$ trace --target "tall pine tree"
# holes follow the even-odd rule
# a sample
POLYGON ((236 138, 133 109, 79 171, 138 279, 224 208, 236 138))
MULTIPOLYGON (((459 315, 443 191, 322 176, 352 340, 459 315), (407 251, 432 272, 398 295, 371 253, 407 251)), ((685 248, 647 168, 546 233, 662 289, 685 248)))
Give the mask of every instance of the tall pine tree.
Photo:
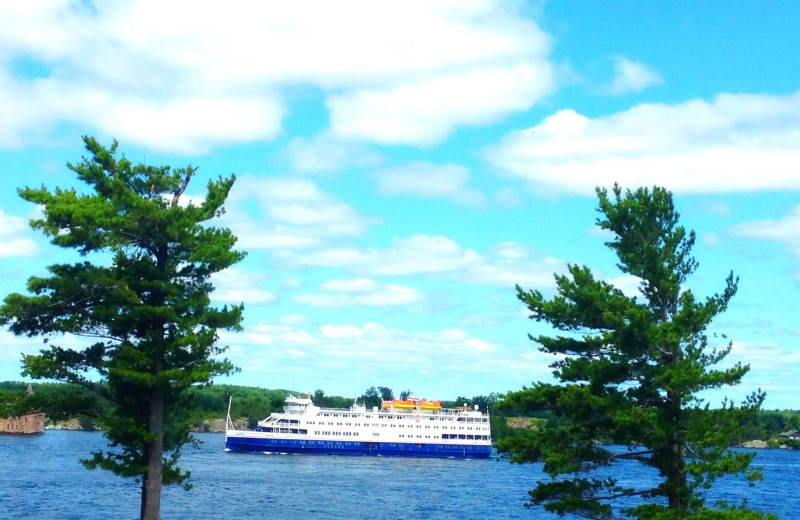
POLYGON ((710 348, 706 330, 714 317, 723 312, 736 292, 738 279, 729 275, 721 292, 699 301, 685 284, 698 265, 691 252, 696 236, 679 225, 671 193, 659 187, 624 192, 616 185, 612 195, 598 188, 599 210, 598 226, 614 237, 605 244, 617 254, 619 270, 639 280, 640 297, 630 297, 609 283, 596 279, 586 266, 570 265, 567 275, 556 276, 556 295, 547 301, 539 291, 526 291, 517 286, 518 298, 529 308, 531 320, 548 323, 560 333, 554 336, 531 336, 543 352, 559 356, 551 366, 559 384, 538 383, 505 396, 504 404, 522 411, 550 410, 558 420, 550 427, 501 440, 499 447, 515 462, 541 461, 549 477, 530 492, 531 505, 542 505, 547 511, 593 518, 609 518, 620 511, 613 506, 623 499, 622 513, 639 519, 720 518, 740 517, 761 518, 761 514, 730 507, 707 508, 703 495, 717 477, 731 473, 746 473, 751 482, 760 476, 748 468, 753 455, 728 449, 742 416, 757 412, 764 397, 760 392, 750 396, 740 407, 726 401, 718 408, 710 408, 697 393, 739 383, 750 367, 738 364, 726 369, 713 368, 730 353, 730 344, 719 349, 710 348), (618 474, 635 462, 655 469, 658 475, 658 483, 637 488, 619 484, 618 474))
POLYGON ((180 447, 190 439, 186 413, 187 391, 194 385, 207 383, 215 376, 232 372, 233 364, 219 356, 227 349, 217 344, 219 329, 240 329, 243 306, 212 308, 209 297, 213 287, 208 278, 240 260, 244 254, 233 250, 236 239, 229 230, 206 224, 220 214, 235 177, 209 181, 205 198, 197 204, 186 200, 185 192, 196 171, 191 167, 175 169, 137 164, 117 155, 117 142, 107 149, 91 138, 83 138, 90 156, 75 165, 67 165, 89 189, 84 193, 74 189, 20 188, 19 196, 42 207, 43 217, 32 221, 31 226, 45 233, 54 245, 79 252, 87 261, 49 266, 49 276, 29 278, 27 286, 30 295, 10 294, 0 309, 0 321, 17 335, 48 336, 67 334, 91 338, 91 345, 79 351, 54 345, 36 355, 23 356, 24 375, 81 384, 94 390, 113 404, 113 411, 100 419, 111 448, 83 462, 89 468, 103 468, 124 477, 134 477, 142 481, 141 519, 158 519, 162 484, 182 483, 189 476, 177 467, 180 447))

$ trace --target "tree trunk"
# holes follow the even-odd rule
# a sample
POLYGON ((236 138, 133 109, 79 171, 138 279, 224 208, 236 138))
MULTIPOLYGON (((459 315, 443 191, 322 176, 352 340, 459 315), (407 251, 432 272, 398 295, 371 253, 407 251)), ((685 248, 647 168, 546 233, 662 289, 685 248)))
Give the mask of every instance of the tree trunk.
MULTIPOLYGON (((147 460, 147 472, 145 478, 145 486, 143 490, 141 520, 159 520, 160 512, 160 501, 163 476, 163 455, 165 394, 164 389, 159 387, 156 381, 156 386, 150 390, 149 401, 149 434, 154 437, 147 443, 145 448, 147 460)), ((163 344, 165 335, 164 330, 164 322, 152 327, 158 336, 153 354, 153 374, 156 378, 164 370, 163 344)), ((156 265, 161 274, 165 273, 168 257, 168 247, 163 243, 159 248, 156 257, 156 265)), ((151 304, 159 306, 164 305, 165 299, 162 289, 156 289, 151 295, 151 304)))
POLYGON ((682 450, 679 444, 672 436, 669 441, 668 447, 671 459, 669 462, 668 476, 668 508, 681 510, 685 507, 682 498, 685 479, 685 475, 683 475, 682 450))
POLYGON ((164 434, 163 430, 164 418, 164 391, 159 388, 151 390, 150 403, 149 432, 156 436, 146 446, 148 466, 143 485, 141 520, 158 520, 160 515, 160 500, 162 484, 163 440, 164 434))
POLYGON ((683 454, 682 436, 679 432, 679 427, 681 415, 681 405, 680 398, 676 393, 668 392, 667 399, 670 405, 670 417, 671 427, 676 429, 669 433, 667 442, 668 452, 667 470, 668 502, 669 509, 676 509, 681 510, 685 509, 687 505, 683 500, 686 490, 685 460, 683 454))

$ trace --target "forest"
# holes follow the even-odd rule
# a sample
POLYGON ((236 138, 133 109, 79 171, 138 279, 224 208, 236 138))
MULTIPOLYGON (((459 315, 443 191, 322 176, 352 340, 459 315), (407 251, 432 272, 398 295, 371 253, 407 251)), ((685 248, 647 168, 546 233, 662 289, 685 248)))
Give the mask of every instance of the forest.
MULTIPOLYGON (((44 412, 49 422, 77 419, 84 429, 95 429, 99 413, 110 406, 84 387, 66 383, 37 383, 32 385, 33 394, 27 394, 28 382, 0 382, 0 417, 19 415, 35 411, 44 412)), ((217 384, 196 388, 192 390, 190 421, 196 425, 205 420, 224 418, 231 396, 231 416, 235 419, 246 418, 251 427, 274 411, 281 411, 284 400, 289 393, 302 394, 306 392, 232 385, 217 384)), ((549 412, 525 413, 510 407, 499 406, 502 395, 492 393, 470 397, 460 396, 453 400, 442 400, 443 407, 450 408, 466 404, 470 406, 478 405, 481 410, 488 410, 491 415, 492 436, 495 440, 520 433, 524 428, 557 427, 559 419, 549 412)), ((800 411, 784 410, 760 410, 755 418, 739 425, 737 437, 730 440, 733 446, 754 439, 767 441, 770 447, 788 446, 798 448, 797 442, 778 438, 779 433, 800 429, 800 411)), ((347 408, 357 401, 369 407, 380 405, 382 400, 403 399, 414 394, 408 389, 395 394, 389 387, 372 386, 356 397, 329 395, 319 388, 311 394, 314 403, 321 407, 347 408)))

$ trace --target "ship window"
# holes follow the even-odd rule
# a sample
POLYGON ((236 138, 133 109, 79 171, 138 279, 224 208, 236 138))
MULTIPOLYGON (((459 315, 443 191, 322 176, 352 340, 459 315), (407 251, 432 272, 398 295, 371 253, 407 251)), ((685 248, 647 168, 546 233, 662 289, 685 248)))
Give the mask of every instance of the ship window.
POLYGON ((271 427, 267 427, 263 429, 265 430, 263 431, 268 432, 273 432, 273 428, 271 427))
POLYGON ((299 433, 298 432, 298 429, 292 428, 294 429, 290 429, 290 433, 295 434, 299 433))

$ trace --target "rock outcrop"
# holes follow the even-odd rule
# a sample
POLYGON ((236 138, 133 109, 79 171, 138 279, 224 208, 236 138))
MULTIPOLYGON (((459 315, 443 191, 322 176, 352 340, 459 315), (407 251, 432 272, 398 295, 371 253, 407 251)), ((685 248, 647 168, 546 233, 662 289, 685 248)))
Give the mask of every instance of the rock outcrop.
MULTIPOLYGON (((220 433, 225 431, 225 419, 219 418, 221 419, 207 419, 195 425, 191 430, 195 432, 211 432, 220 433)), ((235 430, 249 430, 249 422, 247 418, 233 420, 235 430)))
POLYGON ((753 440, 742 443, 740 447, 745 448, 765 449, 769 447, 767 441, 757 440, 753 440))
POLYGON ((82 431, 96 431, 98 428, 90 422, 85 421, 83 422, 79 419, 74 417, 63 421, 48 422, 44 428, 48 430, 59 430, 82 431))
POLYGON ((44 432, 44 427, 45 417, 44 413, 32 413, 16 417, 0 418, 0 433, 11 434, 40 434, 44 432))

